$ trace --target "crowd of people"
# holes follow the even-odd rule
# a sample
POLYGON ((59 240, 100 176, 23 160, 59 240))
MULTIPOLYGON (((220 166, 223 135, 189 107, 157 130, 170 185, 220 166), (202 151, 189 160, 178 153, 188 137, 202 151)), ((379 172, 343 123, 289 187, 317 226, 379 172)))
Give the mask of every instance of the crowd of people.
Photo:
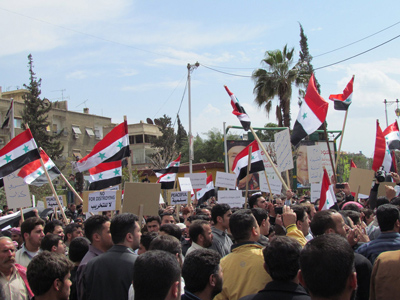
MULTIPOLYGON (((378 181, 366 200, 354 199, 346 182, 343 189, 335 189, 337 202, 334 208, 318 211, 318 203, 312 203, 307 195, 298 196, 289 189, 284 195, 270 195, 255 193, 249 197, 247 207, 231 207, 212 199, 198 207, 189 206, 161 207, 158 215, 141 218, 131 213, 106 212, 101 215, 93 215, 84 221, 72 203, 68 209, 72 222, 67 225, 56 219, 43 219, 38 216, 28 218, 19 225, 3 231, 0 240, 0 299, 48 299, 95 300, 103 299, 140 300, 172 299, 197 300, 328 299, 395 299, 399 288, 397 271, 400 266, 400 199, 393 188, 386 187, 386 197, 377 197, 378 181)), ((393 180, 400 185, 400 176, 392 172, 393 180)))

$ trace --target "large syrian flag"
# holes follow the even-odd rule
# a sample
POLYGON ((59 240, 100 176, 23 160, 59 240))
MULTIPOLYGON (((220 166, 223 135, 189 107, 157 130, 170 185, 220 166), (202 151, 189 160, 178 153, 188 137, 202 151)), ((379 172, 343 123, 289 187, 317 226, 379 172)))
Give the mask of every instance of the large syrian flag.
POLYGON ((14 100, 12 98, 10 105, 10 106, 6 114, 6 116, 1 128, 2 129, 3 129, 8 126, 10 118, 11 117, 14 104, 14 100))
POLYGON ((300 110, 292 131, 291 142, 295 146, 304 138, 309 135, 316 131, 321 125, 325 121, 328 109, 328 104, 318 93, 316 86, 314 75, 312 74, 308 85, 306 94, 304 100, 301 105, 300 110))
POLYGON ((343 94, 331 95, 330 94, 329 99, 334 101, 334 109, 337 110, 347 110, 350 105, 352 102, 353 91, 354 75, 343 91, 343 94))
POLYGON ((157 183, 161 183, 161 189, 173 189, 174 187, 176 176, 179 170, 181 155, 179 155, 177 159, 169 163, 165 169, 154 170, 155 173, 158 178, 158 179, 157 183))
POLYGON ((376 173, 382 166, 386 172, 390 172, 391 170, 392 158, 387 144, 383 133, 380 127, 379 122, 377 119, 377 126, 376 139, 374 156, 373 160, 372 171, 373 169, 376 173))
POLYGON ((205 202, 210 198, 214 196, 215 196, 215 191, 214 187, 212 174, 211 174, 207 177, 206 182, 206 187, 196 191, 198 201, 198 205, 200 205, 205 202))
POLYGON ((80 160, 74 164, 74 169, 79 172, 83 172, 98 165, 102 163, 116 161, 121 160, 125 157, 130 156, 129 145, 129 139, 128 132, 127 121, 124 121, 107 134, 103 139, 96 144, 90 153, 80 160))
POLYGON ((334 192, 333 187, 330 182, 329 177, 329 176, 326 169, 324 169, 323 179, 322 180, 321 191, 319 207, 319 211, 329 209, 336 204, 336 198, 334 192))
POLYGON ((383 134, 388 145, 389 150, 400 149, 400 136, 399 129, 397 121, 395 121, 395 122, 387 127, 383 132, 383 134))
POLYGON ((121 183, 122 175, 122 165, 120 160, 116 161, 105 163, 100 164, 93 168, 89 169, 90 176, 89 181, 90 183, 89 190, 99 190, 107 188, 111 186, 117 185, 121 183))
POLYGON ((251 122, 249 117, 242 106, 240 105, 238 100, 234 94, 229 90, 227 86, 224 86, 231 99, 231 105, 233 109, 232 113, 237 116, 244 130, 247 131, 250 129, 251 122))
POLYGON ((259 147, 256 140, 251 143, 238 154, 235 159, 232 166, 232 171, 237 175, 237 180, 241 180, 243 178, 247 175, 247 169, 249 157, 249 150, 250 146, 252 147, 251 160, 251 165, 250 169, 249 174, 254 173, 265 170, 263 161, 259 147))
MULTIPOLYGON (((23 178, 25 183, 29 185, 33 185, 39 187, 49 182, 44 170, 40 161, 40 158, 26 165, 22 168, 18 174, 19 177, 23 178)), ((50 177, 51 181, 58 177, 61 173, 54 163, 45 152, 44 150, 40 150, 40 155, 43 161, 45 167, 50 177)))
POLYGON ((0 150, 0 178, 4 177, 10 174, 29 163, 35 160, 41 158, 35 141, 29 128, 23 132, 15 137, 0 150))

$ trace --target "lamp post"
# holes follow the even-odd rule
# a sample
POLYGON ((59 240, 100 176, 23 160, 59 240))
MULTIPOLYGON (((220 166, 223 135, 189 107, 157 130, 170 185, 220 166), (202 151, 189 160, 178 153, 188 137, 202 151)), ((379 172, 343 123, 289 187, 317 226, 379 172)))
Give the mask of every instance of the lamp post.
POLYGON ((193 143, 193 139, 191 127, 191 72, 195 69, 200 65, 197 61, 193 66, 189 62, 187 66, 188 72, 188 100, 189 120, 189 147, 189 173, 192 173, 192 162, 194 158, 193 143))
POLYGON ((387 106, 388 102, 390 104, 396 103, 397 104, 397 108, 395 109, 395 113, 398 118, 400 115, 399 101, 397 98, 396 101, 388 101, 385 99, 384 98, 385 109, 386 123, 386 127, 388 127, 388 119, 387 110, 387 106))

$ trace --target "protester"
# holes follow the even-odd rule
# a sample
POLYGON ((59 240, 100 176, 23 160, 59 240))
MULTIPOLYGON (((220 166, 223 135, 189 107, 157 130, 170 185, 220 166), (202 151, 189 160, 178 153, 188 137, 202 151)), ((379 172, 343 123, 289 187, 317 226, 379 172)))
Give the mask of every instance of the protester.
POLYGON ((270 227, 269 218, 266 210, 261 208, 252 208, 251 211, 255 218, 259 226, 260 230, 260 237, 258 241, 258 243, 264 246, 266 246, 268 242, 268 240, 267 236, 269 235, 270 227))
POLYGON ((192 244, 190 248, 187 250, 186 255, 197 249, 207 248, 211 246, 212 245, 213 235, 211 229, 210 223, 208 221, 202 220, 196 220, 194 221, 193 221, 189 228, 189 234, 191 241, 192 239, 192 244))
POLYGON ((229 229, 229 220, 232 214, 231 207, 227 204, 217 204, 211 209, 211 214, 213 223, 212 230, 213 236, 213 240, 211 248, 219 253, 223 257, 231 252, 232 241, 230 237, 228 236, 227 232, 229 229))
POLYGON ((86 254, 88 252, 90 243, 89 240, 83 237, 76 237, 71 243, 69 249, 69 259, 73 262, 74 266, 74 267, 71 271, 71 277, 70 279, 72 283, 71 288, 70 296, 69 300, 76 300, 78 299, 77 290, 77 272, 79 265, 83 258, 86 254))
POLYGON ((175 224, 177 223, 175 219, 173 214, 171 213, 163 213, 161 216, 161 225, 168 224, 175 224))
POLYGON ((14 227, 10 229, 11 235, 11 239, 15 242, 16 242, 18 246, 17 245, 17 250, 21 248, 24 241, 22 236, 20 227, 14 227))
POLYGON ((144 234, 142 234, 138 250, 138 255, 140 255, 148 251, 149 249, 150 244, 158 235, 158 233, 156 232, 148 232, 144 234))
POLYGON ((267 209, 268 204, 266 200, 262 195, 261 193, 255 193, 250 197, 248 201, 250 210, 252 208, 258 208, 267 209))
POLYGON ((47 234, 42 240, 40 248, 42 249, 40 250, 46 251, 53 252, 65 255, 66 253, 66 246, 63 240, 59 235, 53 234, 47 234))
POLYGON ((69 246, 73 239, 74 239, 77 237, 83 237, 84 234, 83 229, 81 224, 77 223, 69 223, 65 228, 65 243, 68 248, 69 246))
POLYGON ((53 220, 49 222, 44 226, 44 233, 45 235, 50 234, 56 234, 63 238, 64 238, 64 231, 63 224, 61 221, 57 220, 53 220))
POLYGON ((146 219, 146 223, 147 231, 150 232, 159 232, 159 231, 161 224, 161 218, 158 216, 150 216, 146 219))

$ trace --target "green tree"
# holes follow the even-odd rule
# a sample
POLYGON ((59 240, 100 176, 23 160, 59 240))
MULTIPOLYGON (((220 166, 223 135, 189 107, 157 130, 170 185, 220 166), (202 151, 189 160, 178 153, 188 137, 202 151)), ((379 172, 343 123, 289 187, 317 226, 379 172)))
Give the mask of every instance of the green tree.
POLYGON ((23 86, 30 91, 24 98, 25 106, 21 114, 22 116, 23 123, 28 124, 34 138, 38 146, 43 148, 50 157, 55 160, 62 156, 63 148, 60 141, 58 140, 62 133, 51 135, 45 130, 51 125, 48 121, 48 113, 51 109, 52 106, 50 101, 40 98, 41 90, 40 91, 41 83, 41 79, 37 79, 33 70, 33 61, 32 56, 30 53, 27 60, 29 60, 28 64, 30 77, 30 81, 29 85, 25 85, 23 86))
POLYGON ((188 135, 182 124, 178 114, 177 119, 177 123, 178 129, 177 127, 176 142, 176 146, 179 151, 187 140, 188 140, 188 135))
POLYGON ((177 153, 175 145, 176 139, 176 135, 172 126, 171 118, 164 114, 164 116, 155 120, 155 122, 159 127, 162 134, 161 137, 153 138, 151 142, 152 144, 152 148, 156 148, 158 151, 154 154, 149 157, 151 161, 156 169, 160 169, 165 168, 168 163, 177 158, 177 153))
POLYGON ((258 105, 260 107, 264 106, 268 116, 272 107, 272 102, 275 97, 278 97, 279 101, 278 105, 276 107, 276 115, 280 128, 281 126, 290 127, 290 103, 292 91, 292 84, 295 83, 298 73, 297 66, 292 67, 293 61, 294 48, 290 49, 288 49, 286 44, 282 50, 266 51, 262 64, 265 68, 258 69, 253 72, 252 78, 255 82, 255 86, 253 91, 256 96, 255 101, 258 105))

